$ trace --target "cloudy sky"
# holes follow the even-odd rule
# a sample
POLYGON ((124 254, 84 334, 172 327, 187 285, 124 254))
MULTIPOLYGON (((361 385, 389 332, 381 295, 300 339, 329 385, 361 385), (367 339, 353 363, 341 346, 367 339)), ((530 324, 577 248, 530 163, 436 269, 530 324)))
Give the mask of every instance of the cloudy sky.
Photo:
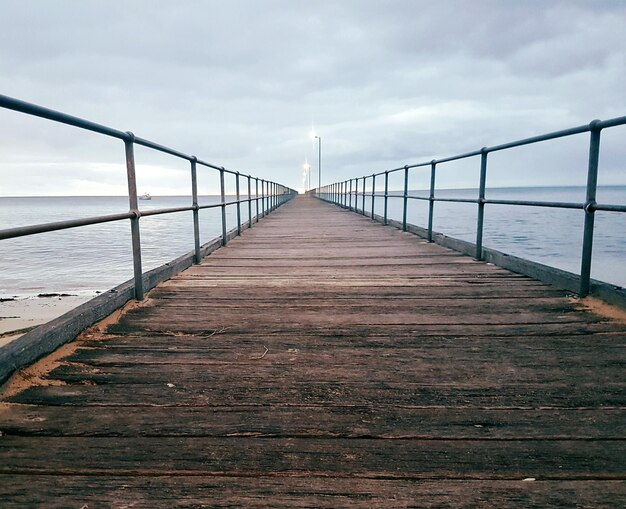
MULTIPOLYGON (((626 115, 626 0, 511 1, 326 0, 132 1, 0 1, 0 93, 59 110, 136 134, 226 167, 301 188, 305 157, 317 169, 317 147, 308 139, 312 124, 323 141, 323 183, 461 152, 602 119, 626 115)), ((0 111, 0 195, 126 194, 122 142, 8 111, 0 111)), ((488 181, 493 185, 584 184, 588 135, 493 156, 488 181)), ((154 194, 185 194, 189 189, 188 163, 138 149, 139 187, 154 194)), ((626 126, 603 132, 601 184, 626 184, 626 126)), ((477 161, 449 165, 441 174, 441 184, 453 187, 474 186, 477 181, 477 161)), ((213 192, 216 180, 208 173, 201 178, 202 192, 213 192)), ((423 187, 419 175, 413 185, 423 187)))

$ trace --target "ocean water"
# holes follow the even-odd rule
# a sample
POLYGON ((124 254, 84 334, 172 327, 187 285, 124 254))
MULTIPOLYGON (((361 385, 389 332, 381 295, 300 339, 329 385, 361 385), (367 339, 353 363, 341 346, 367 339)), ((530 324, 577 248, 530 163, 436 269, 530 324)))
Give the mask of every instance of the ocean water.
MULTIPOLYGON (((125 220, 0 241, 0 298, 36 296, 41 293, 65 293, 90 295, 97 291, 105 291, 133 277, 130 228, 129 221, 125 220)), ((6 228, 107 214, 128 212, 128 197, 48 197, 0 198, 0 228, 6 228)), ((143 271, 148 271, 192 250, 194 245, 192 211, 145 217, 140 219, 143 271)), ((199 214, 201 244, 221 235, 221 210, 217 208, 201 210, 199 214)), ((149 201, 140 201, 140 210, 186 206, 191 204, 190 197, 154 197, 149 201)), ((236 227, 236 206, 227 206, 227 230, 236 227)), ((199 197, 200 206, 220 203, 218 196, 199 197)), ((242 204, 242 220, 248 220, 247 204, 242 204)), ((253 216, 256 210, 253 202, 253 216)))
MULTIPOLYGON (((129 221, 121 221, 0 241, 0 298, 33 296, 44 293, 92 294, 97 291, 106 291, 132 277, 132 258, 129 221)), ((580 270, 583 220, 583 211, 525 207, 486 205, 484 246, 576 273, 580 270)), ((127 212, 128 206, 127 197, 52 197, 0 198, 0 229, 105 214, 127 212)), ((191 212, 141 218, 142 255, 144 272, 193 250, 193 225, 191 212)), ((593 278, 626 287, 626 213, 597 212, 592 273, 593 278)), ((447 235, 474 242, 476 226, 476 204, 435 203, 434 229, 447 235)), ((545 200, 583 202, 585 197, 585 188, 528 188, 490 189, 487 198, 545 200)), ((200 211, 201 243, 207 242, 221 234, 221 217, 219 208, 200 211)), ((155 197, 150 201, 139 202, 143 210, 190 205, 189 197, 155 197)), ((626 186, 600 187, 597 200, 603 203, 626 204, 626 186)), ((409 200, 408 221, 419 226, 427 226, 428 206, 426 202, 409 200)), ((388 212, 390 218, 402 220, 402 199, 390 198, 388 212)), ((438 192, 440 197, 476 197, 476 190, 451 190, 438 192)), ((236 227, 236 208, 231 206, 227 208, 227 229, 236 227)), ((219 197, 207 196, 200 199, 201 204, 219 203, 219 197)), ((375 213, 383 214, 383 199, 375 198, 375 213)), ((248 219, 247 204, 242 204, 242 220, 248 219)), ((413 195, 427 196, 425 191, 413 191, 413 195)), ((369 196, 366 200, 366 210, 372 210, 369 196)))

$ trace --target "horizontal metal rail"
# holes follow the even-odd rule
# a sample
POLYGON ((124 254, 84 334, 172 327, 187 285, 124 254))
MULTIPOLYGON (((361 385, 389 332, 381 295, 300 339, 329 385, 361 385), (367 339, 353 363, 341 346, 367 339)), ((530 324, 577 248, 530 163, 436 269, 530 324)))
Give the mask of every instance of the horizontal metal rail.
POLYGON ((579 284, 579 295, 584 296, 589 295, 594 227, 594 215, 596 211, 626 212, 626 205, 597 203, 596 199, 601 131, 606 128, 626 125, 626 115, 604 121, 594 120, 588 124, 535 136, 438 159, 412 164, 338 182, 313 190, 312 193, 319 198, 366 215, 365 206, 366 195, 371 198, 371 210, 370 217, 374 218, 374 199, 379 196, 384 198, 384 213, 382 220, 384 224, 388 224, 388 199, 393 198, 403 199, 402 224, 403 230, 407 231, 407 215, 408 203, 412 200, 428 201, 429 205, 427 235, 429 241, 433 241, 433 224, 434 206, 436 202, 476 204, 478 208, 476 231, 475 256, 478 261, 484 259, 482 246, 484 221, 484 210, 486 205, 495 205, 537 207, 582 210, 586 216, 583 231, 583 243, 579 284), (579 134, 590 133, 586 192, 586 199, 583 203, 572 202, 523 200, 491 199, 486 197, 487 183, 487 162, 489 153, 496 152, 579 134), (439 164, 480 156, 480 178, 477 198, 436 197, 436 175, 439 164), (430 168, 430 188, 428 196, 414 195, 409 190, 409 171, 416 168, 430 168), (404 185, 402 191, 389 191, 389 174, 404 171, 404 185), (384 176, 384 193, 380 194, 376 189, 376 176, 384 176), (367 191, 369 179, 371 183, 371 190, 367 191), (359 197, 362 203, 359 211, 359 197))
POLYGON ((242 221, 240 211, 240 203, 248 203, 249 214, 247 226, 252 227, 253 221, 251 203, 256 201, 256 222, 260 214, 264 216, 295 196, 297 192, 287 186, 248 175, 197 159, 197 157, 134 135, 131 131, 126 132, 74 116, 13 98, 0 95, 0 107, 71 126, 121 140, 124 142, 126 160, 129 212, 117 214, 105 215, 10 228, 0 230, 0 239, 8 239, 122 220, 130 220, 133 255, 134 281, 134 295, 137 300, 143 299, 143 276, 141 257, 140 218, 144 217, 192 211, 193 215, 194 247, 194 263, 199 263, 201 258, 200 248, 198 211, 204 209, 221 208, 222 226, 222 245, 226 244, 228 240, 226 233, 226 206, 237 206, 237 234, 241 234, 242 221), (146 210, 140 211, 138 205, 134 148, 135 144, 185 160, 190 163, 192 205, 188 206, 146 210), (205 205, 198 205, 197 178, 197 165, 218 171, 220 176, 220 203, 205 205), (234 176, 237 193, 237 200, 226 201, 225 174, 234 176), (247 179, 248 194, 244 199, 240 195, 240 178, 247 179), (256 183, 256 196, 251 196, 251 183, 253 179, 256 183), (259 195, 259 183, 261 183, 261 194, 259 195))
POLYGON ((7 239, 14 238, 36 234, 61 230, 91 225, 128 219, 135 216, 135 213, 127 213, 115 214, 81 219, 69 220, 33 225, 12 228, 8 229, 0 230, 0 239, 7 239))

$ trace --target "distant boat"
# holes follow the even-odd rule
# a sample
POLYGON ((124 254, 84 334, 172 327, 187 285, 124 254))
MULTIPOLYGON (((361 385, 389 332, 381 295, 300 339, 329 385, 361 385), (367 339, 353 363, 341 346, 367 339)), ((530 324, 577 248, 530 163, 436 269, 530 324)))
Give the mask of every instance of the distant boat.
POLYGON ((151 200, 152 198, 150 194, 146 192, 142 195, 138 197, 138 199, 143 200, 151 200))

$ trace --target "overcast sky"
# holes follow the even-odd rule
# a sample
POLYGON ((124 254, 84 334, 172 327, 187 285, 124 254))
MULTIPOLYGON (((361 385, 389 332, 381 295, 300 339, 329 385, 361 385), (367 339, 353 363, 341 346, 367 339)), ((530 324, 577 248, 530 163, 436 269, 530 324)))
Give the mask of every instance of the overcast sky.
MULTIPOLYGON (((461 152, 602 119, 626 115, 626 1, 485 1, 354 0, 350 1, 95 1, 0 1, 0 93, 125 130, 226 167, 301 188, 304 157, 317 169, 317 147, 308 139, 312 124, 322 139, 323 183, 461 152)), ((123 143, 8 111, 0 111, 0 195, 126 194, 123 143)), ((584 184, 588 134, 570 140, 546 143, 536 149, 526 148, 490 158, 490 185, 584 184)), ((188 163, 138 150, 139 188, 155 194, 185 194, 189 189, 188 163)), ((603 132, 600 183, 626 184, 626 127, 603 132)), ((476 185, 478 160, 441 169, 441 183, 454 188, 476 185)), ((201 192, 212 192, 216 181, 203 174, 201 192)), ((423 188, 429 179, 416 177, 414 186, 423 188)))

